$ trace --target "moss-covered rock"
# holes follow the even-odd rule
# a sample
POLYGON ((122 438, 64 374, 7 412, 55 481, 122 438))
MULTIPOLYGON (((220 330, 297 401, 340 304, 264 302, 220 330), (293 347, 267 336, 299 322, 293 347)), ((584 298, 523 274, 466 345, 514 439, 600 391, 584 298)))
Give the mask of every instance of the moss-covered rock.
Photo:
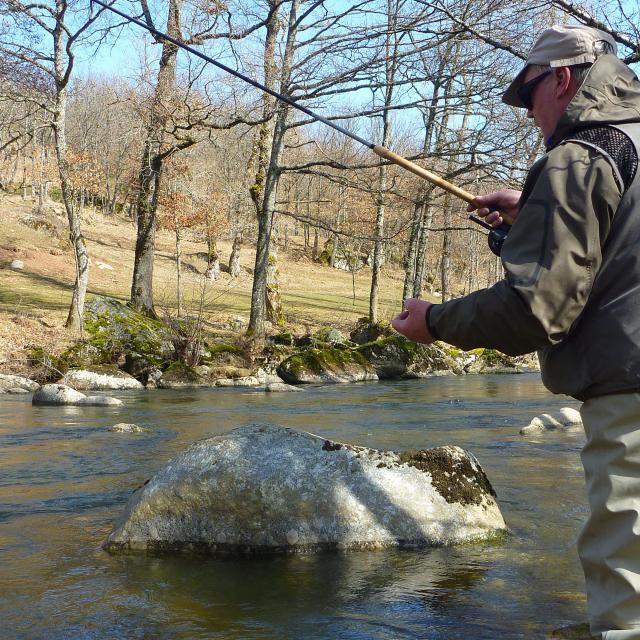
POLYGON ((170 328, 159 320, 148 318, 129 305, 111 298, 97 297, 85 307, 85 328, 87 335, 87 343, 99 351, 99 357, 102 362, 114 362, 123 361, 124 370, 139 378, 144 378, 145 371, 155 368, 164 368, 173 356, 170 328))
MULTIPOLYGON (((227 341, 214 342, 213 340, 207 340, 203 352, 203 356, 200 360, 200 363, 215 370, 238 369, 245 370, 249 368, 249 361, 242 348, 227 341)), ((217 376, 220 377, 229 377, 227 376, 217 376)))
POLYGON ((462 374, 462 369, 459 363, 437 344, 427 345, 418 344, 396 334, 391 336, 382 337, 377 340, 362 345, 357 349, 374 368, 380 379, 419 378, 448 373, 462 374))
POLYGON ((338 330, 330 326, 323 327, 314 334, 314 337, 318 342, 328 344, 337 344, 342 345, 347 342, 347 338, 338 330))
POLYGON ((158 388, 168 389, 205 387, 210 386, 208 382, 199 375, 195 369, 180 362, 172 362, 169 366, 163 373, 161 378, 157 383, 158 388))
POLYGON ((480 348, 467 352, 463 352, 457 357, 463 364, 465 372, 470 373, 518 373, 529 370, 539 370, 539 365, 536 354, 528 354, 524 356, 509 356, 494 349, 484 348, 480 348))
POLYGON ((290 384, 311 383, 335 383, 377 380, 378 378, 373 367, 357 350, 347 348, 329 347, 321 349, 312 348, 299 351, 285 360, 278 366, 277 373, 284 381, 290 384))
POLYGON ((363 317, 358 320, 355 327, 350 334, 350 340, 355 343, 361 345, 375 341, 382 337, 388 337, 397 335, 389 323, 384 321, 380 321, 375 323, 371 323, 368 317, 363 317))

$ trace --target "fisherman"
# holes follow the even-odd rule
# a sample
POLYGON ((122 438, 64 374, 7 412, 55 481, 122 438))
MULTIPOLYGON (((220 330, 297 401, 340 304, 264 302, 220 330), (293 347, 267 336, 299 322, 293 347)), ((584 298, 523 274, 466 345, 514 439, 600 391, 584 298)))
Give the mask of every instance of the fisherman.
POLYGON ((503 221, 497 210, 516 220, 500 253, 506 277, 492 287, 438 305, 414 298, 406 301, 404 311, 392 321, 395 329, 410 339, 427 344, 439 339, 466 350, 481 347, 494 348, 513 356, 538 351, 544 385, 552 392, 570 395, 582 401, 581 413, 587 437, 582 457, 591 512, 577 543, 586 581, 588 612, 591 634, 607 640, 640 639, 640 170, 640 81, 616 55, 616 42, 605 32, 582 26, 557 26, 543 32, 533 46, 522 69, 502 96, 505 104, 526 109, 544 137, 547 153, 530 168, 522 193, 506 189, 480 197, 478 214, 495 226, 503 221))

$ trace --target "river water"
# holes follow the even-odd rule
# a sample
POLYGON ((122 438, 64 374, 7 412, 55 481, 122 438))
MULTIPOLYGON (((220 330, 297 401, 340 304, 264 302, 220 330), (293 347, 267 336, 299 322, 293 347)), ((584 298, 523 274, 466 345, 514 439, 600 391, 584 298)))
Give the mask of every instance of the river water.
POLYGON ((544 638, 553 628, 585 619, 584 587, 574 541, 587 512, 579 455, 583 434, 550 432, 533 439, 517 433, 536 414, 578 402, 546 393, 537 374, 520 375, 448 377, 425 380, 309 387, 302 393, 268 393, 227 389, 117 393, 126 402, 122 408, 31 407, 30 397, 0 395, 0 636, 4 639, 90 640, 96 639, 424 639, 544 638), (306 556, 248 558, 122 557, 107 555, 100 547, 131 492, 191 442, 258 420, 274 422, 354 444, 396 450, 456 444, 476 454, 492 482, 511 534, 499 542, 412 551, 357 552, 306 556), (118 422, 132 422, 151 429, 151 434, 110 433, 108 427, 118 422))

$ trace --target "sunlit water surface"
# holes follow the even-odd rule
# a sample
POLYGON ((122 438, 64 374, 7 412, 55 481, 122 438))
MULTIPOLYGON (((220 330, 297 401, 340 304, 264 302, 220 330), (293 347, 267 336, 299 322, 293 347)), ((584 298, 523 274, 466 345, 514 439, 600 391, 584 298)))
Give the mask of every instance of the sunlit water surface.
POLYGON ((575 537, 587 514, 579 456, 583 434, 550 432, 532 440, 517 433, 534 415, 563 406, 579 406, 574 400, 548 395, 536 374, 523 375, 448 377, 429 380, 308 387, 304 393, 286 394, 225 390, 133 392, 117 394, 126 402, 121 409, 31 407, 30 397, 0 396, 0 636, 6 639, 250 639, 424 639, 544 638, 552 628, 584 619, 583 580, 575 549, 575 537), (303 556, 228 559, 110 556, 100 547, 131 492, 191 442, 247 423, 264 421, 302 429, 336 440, 393 450, 456 444, 476 454, 493 484, 512 535, 497 543, 408 551, 361 552, 303 556), (107 431, 116 422, 133 422, 153 430, 147 434, 124 434, 107 431))

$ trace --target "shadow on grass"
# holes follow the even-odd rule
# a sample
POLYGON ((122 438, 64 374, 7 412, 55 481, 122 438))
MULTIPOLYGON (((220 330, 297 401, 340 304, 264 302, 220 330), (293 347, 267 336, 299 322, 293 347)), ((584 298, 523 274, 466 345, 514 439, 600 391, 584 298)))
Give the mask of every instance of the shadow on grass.
MULTIPOLYGON (((18 273, 12 272, 18 281, 11 281, 6 278, 0 278, 0 310, 13 311, 22 307, 34 307, 40 310, 67 310, 70 304, 74 284, 53 277, 35 273, 22 271, 18 273), (24 289, 18 288, 19 282, 24 282, 24 289)), ((126 303, 128 300, 122 296, 114 293, 107 293, 88 287, 87 295, 106 295, 126 303)))

